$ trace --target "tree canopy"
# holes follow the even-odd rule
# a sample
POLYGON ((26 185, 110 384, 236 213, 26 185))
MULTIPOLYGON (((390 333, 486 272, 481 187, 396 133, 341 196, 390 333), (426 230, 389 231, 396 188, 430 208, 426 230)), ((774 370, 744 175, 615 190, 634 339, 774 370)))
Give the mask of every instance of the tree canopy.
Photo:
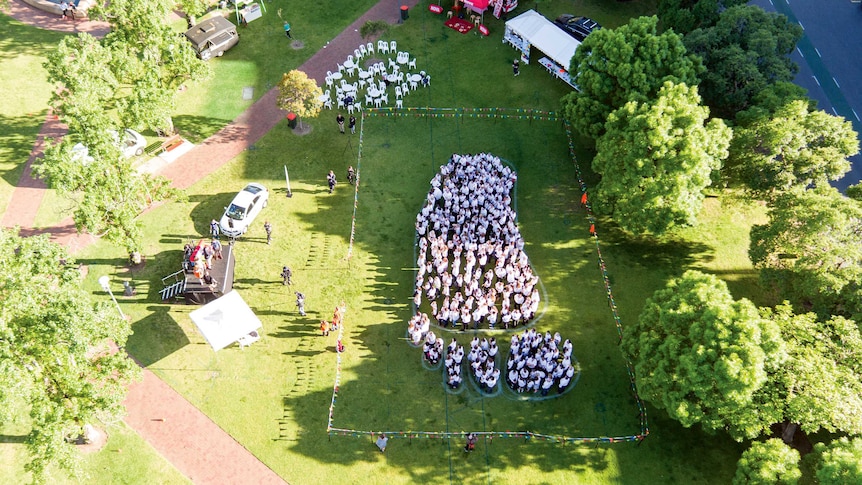
POLYGON ((834 316, 824 321, 819 321, 815 313, 795 314, 789 304, 785 303, 773 309, 761 309, 761 315, 777 325, 781 333, 782 346, 781 355, 775 356, 783 363, 768 370, 768 380, 755 399, 757 411, 770 410, 775 412, 774 421, 798 424, 807 434, 823 430, 856 434, 862 433, 862 414, 856 411, 862 408, 862 336, 855 322, 839 316, 834 316))
POLYGON ((643 102, 654 99, 666 81, 693 86, 698 83, 698 75, 703 68, 698 57, 687 52, 680 35, 673 32, 657 33, 657 17, 641 17, 630 21, 627 25, 614 29, 601 29, 589 35, 577 49, 571 63, 579 91, 575 91, 563 97, 563 105, 567 117, 576 130, 594 139, 599 138, 605 131, 605 122, 609 114, 630 101, 643 102))
POLYGON ((862 313, 862 291, 859 286, 862 275, 862 239, 858 236, 862 230, 862 205, 856 200, 846 197, 832 187, 825 186, 810 190, 795 190, 780 194, 772 200, 768 223, 752 226, 749 257, 760 271, 762 280, 776 289, 781 297, 792 302, 799 312, 812 310, 823 315, 833 314, 851 316, 862 313))
POLYGON ((632 101, 610 114, 606 125, 607 131, 597 142, 597 154, 593 161, 593 170, 603 176, 595 191, 596 210, 612 214, 618 224, 627 231, 660 234, 675 226, 694 223, 703 201, 702 190, 710 184, 712 172, 720 168, 722 159, 726 158, 731 132, 720 119, 707 122, 708 109, 701 106, 696 88, 667 82, 658 92, 655 100, 640 102, 632 101))
POLYGON ((821 485, 842 485, 854 483, 862 483, 862 437, 857 437, 850 439, 842 437, 827 445, 820 443, 814 446, 819 459, 815 474, 821 485))
POLYGON ((633 361, 638 388, 641 396, 666 412, 687 427, 700 423, 708 432, 727 428, 735 438, 756 436, 765 424, 750 408, 753 396, 767 379, 767 368, 776 364, 768 360, 780 345, 777 328, 771 321, 762 319, 754 305, 746 299, 734 301, 725 283, 714 276, 695 271, 688 271, 681 277, 670 281, 666 288, 657 291, 647 302, 635 325, 626 331, 621 344, 623 351, 633 361))
POLYGON ((832 115, 822 111, 810 111, 806 101, 797 100, 778 108, 772 116, 765 116, 744 127, 738 127, 735 131, 728 164, 732 166, 737 178, 752 190, 759 192, 781 191, 796 187, 804 188, 813 185, 825 185, 830 181, 839 179, 850 170, 849 157, 859 153, 859 141, 851 123, 842 117, 832 115))
POLYGON ((111 352, 111 342, 122 348, 131 332, 130 324, 106 301, 94 303, 89 294, 80 288, 81 273, 62 247, 50 242, 46 236, 19 237, 14 230, 0 229, 0 244, 5 250, 0 252, 0 340, 0 421, 7 422, 22 412, 29 413, 31 428, 26 441, 32 460, 25 466, 38 481, 47 467, 55 464, 75 470, 74 453, 65 438, 78 436, 85 424, 92 424, 97 419, 107 423, 120 417, 128 383, 139 376, 140 370, 124 351, 111 352))
POLYGON ((660 0, 657 13, 663 29, 672 29, 679 34, 686 34, 698 28, 712 27, 718 20, 720 12, 730 7, 747 3, 747 0, 660 0))
POLYGON ((296 113, 300 118, 305 117, 314 117, 318 115, 322 107, 322 103, 319 99, 322 94, 322 91, 315 81, 309 78, 305 72, 297 70, 293 70, 288 73, 283 74, 283 78, 278 85, 279 93, 276 103, 279 108, 296 113))
POLYGON ((733 118, 736 113, 751 106, 753 97, 771 84, 780 81, 792 81, 799 67, 788 57, 802 36, 802 28, 798 25, 790 23, 784 15, 765 12, 762 8, 752 5, 739 5, 724 10, 714 26, 696 29, 685 36, 685 46, 694 54, 700 56, 706 69, 700 72, 700 91, 706 104, 710 106, 714 115, 727 119, 733 118))
POLYGON ((779 439, 775 438, 762 442, 753 442, 748 449, 743 452, 741 457, 737 464, 737 470, 733 480, 733 485, 795 485, 801 477, 799 466, 800 455, 798 451, 787 445, 779 439))

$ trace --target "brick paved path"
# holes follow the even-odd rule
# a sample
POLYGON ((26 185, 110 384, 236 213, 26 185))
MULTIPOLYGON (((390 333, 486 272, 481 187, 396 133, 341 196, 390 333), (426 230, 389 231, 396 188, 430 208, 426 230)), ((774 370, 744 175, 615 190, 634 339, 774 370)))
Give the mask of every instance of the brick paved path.
MULTIPOLYGON (((125 421, 182 473, 198 484, 268 484, 285 483, 282 479, 200 411, 150 371, 145 368, 143 382, 131 385, 125 403, 128 414, 125 421)), ((163 169, 158 173, 172 180, 175 187, 186 188, 213 172, 261 138, 283 119, 284 113, 275 107, 276 89, 268 92, 226 127, 163 169)), ((45 137, 56 137, 65 133, 65 127, 50 115, 43 125, 21 178, 2 220, 3 227, 22 226, 22 236, 43 232, 51 234, 52 240, 65 245, 73 252, 95 241, 91 235, 78 235, 71 218, 54 227, 36 231, 31 228, 44 191, 44 184, 30 176, 30 163, 40 155, 45 137)), ((399 4, 415 7, 417 0, 381 0, 299 68, 319 82, 323 80, 326 72, 345 59, 362 41, 358 31, 367 20, 399 21, 399 4)), ((42 28, 72 32, 88 31, 96 35, 104 35, 107 26, 91 21, 65 22, 15 0, 10 0, 6 12, 18 20, 42 28)))

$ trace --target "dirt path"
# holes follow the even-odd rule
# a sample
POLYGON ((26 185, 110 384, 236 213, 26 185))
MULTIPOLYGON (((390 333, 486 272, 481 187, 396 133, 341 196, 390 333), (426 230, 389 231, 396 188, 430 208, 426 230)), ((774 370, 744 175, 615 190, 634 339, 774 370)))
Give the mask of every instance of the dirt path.
MULTIPOLYGON (((125 421, 183 474, 197 484, 272 484, 285 483, 281 478, 205 415, 150 371, 144 369, 144 380, 130 387, 125 403, 128 414, 125 421)), ((283 119, 284 113, 275 106, 276 89, 264 95, 231 123, 201 144, 162 169, 159 174, 171 179, 175 187, 186 188, 215 171, 264 136, 283 119)), ((96 240, 90 235, 78 235, 71 218, 56 226, 40 230, 31 229, 45 190, 42 182, 31 177, 30 163, 41 154, 45 138, 61 136, 67 129, 50 115, 43 125, 21 178, 2 221, 3 227, 22 226, 22 236, 48 232, 54 241, 67 246, 72 253, 96 240)), ((381 0, 299 68, 319 82, 323 80, 326 72, 345 59, 362 41, 358 31, 367 20, 385 20, 393 23, 399 20, 399 2, 395 0, 381 0)), ((10 0, 7 12, 19 21, 43 28, 70 32, 87 31, 104 35, 103 26, 88 22, 64 22, 15 0, 10 0)), ((402 0, 401 4, 413 7, 419 0, 402 0)))

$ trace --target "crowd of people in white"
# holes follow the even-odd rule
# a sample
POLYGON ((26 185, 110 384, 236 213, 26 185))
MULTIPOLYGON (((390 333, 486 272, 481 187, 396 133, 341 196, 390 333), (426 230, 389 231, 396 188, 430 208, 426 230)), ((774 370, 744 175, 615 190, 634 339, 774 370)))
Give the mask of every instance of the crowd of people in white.
POLYGON ((539 392, 544 396, 556 386, 559 393, 564 392, 571 382, 575 374, 575 369, 572 363, 572 343, 567 338, 562 344, 562 352, 558 347, 562 339, 558 332, 552 336, 549 331, 543 334, 534 329, 530 329, 520 335, 513 335, 511 339, 511 345, 507 363, 507 382, 511 389, 519 393, 528 392, 535 393, 539 392))
POLYGON ((467 356, 470 363, 471 373, 475 381, 482 390, 487 393, 491 393, 494 389, 499 381, 500 371, 496 365, 496 356, 498 352, 496 341, 493 337, 490 339, 474 337, 471 342, 471 350, 467 356))
POLYGON ((464 348, 453 338, 447 349, 447 354, 444 362, 445 366, 447 385, 454 390, 459 388, 462 382, 461 373, 461 365, 464 355, 464 348))
POLYGON ((489 154, 467 155, 454 154, 433 179, 425 204, 417 216, 416 225, 418 252, 414 302, 418 308, 424 296, 429 302, 431 313, 440 325, 477 329, 485 323, 491 328, 499 326, 508 328, 527 323, 535 316, 539 306, 538 276, 534 275, 524 248, 524 242, 518 229, 510 195, 517 177, 513 170, 502 163, 499 158, 489 154))
POLYGON ((423 354, 425 359, 431 366, 435 366, 439 363, 443 350, 443 340, 439 338, 432 332, 428 332, 425 337, 425 342, 423 346, 423 354))

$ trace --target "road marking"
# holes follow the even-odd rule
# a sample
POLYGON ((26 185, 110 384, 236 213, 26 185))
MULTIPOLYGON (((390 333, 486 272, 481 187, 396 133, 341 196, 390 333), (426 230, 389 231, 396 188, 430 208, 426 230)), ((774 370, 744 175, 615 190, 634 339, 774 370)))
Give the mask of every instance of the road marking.
POLYGON ((796 49, 799 55, 804 59, 804 56, 802 52, 799 48, 798 46, 796 49))
POLYGON ((816 76, 812 76, 817 84, 819 85, 817 86, 821 86, 821 85, 819 81, 816 76))
POLYGON ((818 49, 815 46, 815 49, 814 49, 818 56, 822 58, 822 56, 818 49))
POLYGON ((833 78, 835 77, 832 78, 836 85, 840 90, 840 85, 837 80, 837 79, 833 78))
POLYGON ((862 121, 862 120, 860 120, 859 116, 855 111, 855 110, 851 108, 851 110, 853 113, 857 120, 858 121, 862 121))

